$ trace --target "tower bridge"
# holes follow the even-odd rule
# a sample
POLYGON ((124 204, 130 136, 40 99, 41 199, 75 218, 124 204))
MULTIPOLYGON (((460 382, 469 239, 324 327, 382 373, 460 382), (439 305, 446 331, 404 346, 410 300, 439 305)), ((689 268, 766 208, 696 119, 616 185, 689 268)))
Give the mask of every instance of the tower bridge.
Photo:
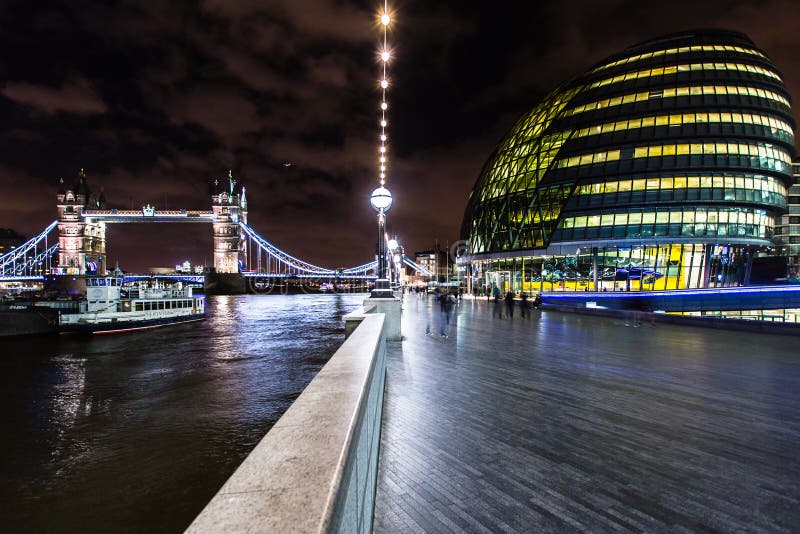
POLYGON ((10 252, 0 257, 0 281, 43 280, 45 275, 78 276, 89 274, 104 274, 108 269, 106 228, 107 224, 156 223, 203 223, 212 225, 214 265, 208 272, 217 279, 238 280, 243 289, 245 278, 332 278, 375 279, 376 260, 348 268, 332 269, 315 265, 295 257, 270 242, 247 223, 248 209, 245 187, 239 185, 230 172, 225 180, 215 180, 209 210, 182 209, 162 210, 148 204, 138 210, 108 208, 103 190, 97 196, 93 192, 82 169, 73 183, 67 187, 62 179, 56 196, 57 218, 41 232, 10 252))

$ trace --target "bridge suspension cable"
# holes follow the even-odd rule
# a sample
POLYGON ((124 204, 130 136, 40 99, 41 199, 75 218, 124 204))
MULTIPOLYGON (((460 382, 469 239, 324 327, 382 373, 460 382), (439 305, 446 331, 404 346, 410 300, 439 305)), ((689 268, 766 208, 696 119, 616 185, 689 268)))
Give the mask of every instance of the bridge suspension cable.
POLYGON ((58 244, 48 245, 48 235, 57 225, 57 220, 51 223, 41 232, 16 248, 0 257, 0 271, 3 276, 23 276, 36 274, 37 270, 41 274, 51 269, 51 257, 58 249, 58 244), (44 268, 41 267, 44 262, 44 268))
MULTIPOLYGON (((240 222, 239 225, 247 237, 254 241, 259 248, 259 253, 267 253, 268 263, 267 271, 270 271, 269 263, 276 262, 279 267, 290 268, 305 274, 314 274, 324 276, 334 275, 336 271, 326 268, 317 266, 301 260, 287 253, 268 241, 247 224, 240 222)), ((287 275, 289 273, 287 268, 287 275)))
POLYGON ((361 265, 341 270, 340 272, 347 275, 354 274, 364 274, 369 271, 375 271, 377 267, 377 261, 373 261, 368 263, 361 265))
POLYGON ((403 263, 415 270, 420 272, 423 276, 430 277, 434 277, 435 273, 431 272, 431 271, 415 262, 405 255, 403 255, 403 263))
POLYGON ((258 247, 257 251, 250 250, 249 254, 258 254, 255 263, 251 257, 250 262, 258 265, 259 270, 264 270, 268 273, 272 272, 273 265, 279 272, 282 268, 286 274, 325 276, 346 276, 365 275, 369 271, 375 271, 377 262, 373 261, 365 264, 344 269, 331 269, 314 265, 299 259, 282 250, 259 234, 248 224, 239 221, 239 226, 247 237, 258 247), (262 265, 261 258, 266 253, 266 266, 262 265))

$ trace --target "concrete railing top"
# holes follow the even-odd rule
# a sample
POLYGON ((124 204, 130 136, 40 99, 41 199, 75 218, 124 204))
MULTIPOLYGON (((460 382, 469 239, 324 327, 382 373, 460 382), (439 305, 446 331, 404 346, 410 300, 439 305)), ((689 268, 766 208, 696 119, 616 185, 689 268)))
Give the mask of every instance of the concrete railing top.
POLYGON ((330 526, 347 459, 361 407, 365 402, 364 394, 385 335, 383 314, 363 314, 360 325, 350 336, 228 480, 186 531, 191 533, 248 532, 325 532, 330 526))

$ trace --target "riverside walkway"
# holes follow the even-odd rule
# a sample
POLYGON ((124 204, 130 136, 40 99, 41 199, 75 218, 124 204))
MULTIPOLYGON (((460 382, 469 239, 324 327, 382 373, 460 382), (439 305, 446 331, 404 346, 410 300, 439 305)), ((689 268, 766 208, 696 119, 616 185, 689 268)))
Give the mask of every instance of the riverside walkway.
POLYGON ((375 532, 471 532, 597 530, 744 530, 793 531, 800 523, 800 338, 647 323, 637 328, 615 319, 535 311, 530 319, 521 319, 518 306, 513 320, 495 318, 487 300, 464 300, 446 339, 438 335, 438 306, 430 299, 406 294, 403 315, 404 341, 389 348, 374 527, 375 532), (424 333, 433 318, 432 336, 424 333))

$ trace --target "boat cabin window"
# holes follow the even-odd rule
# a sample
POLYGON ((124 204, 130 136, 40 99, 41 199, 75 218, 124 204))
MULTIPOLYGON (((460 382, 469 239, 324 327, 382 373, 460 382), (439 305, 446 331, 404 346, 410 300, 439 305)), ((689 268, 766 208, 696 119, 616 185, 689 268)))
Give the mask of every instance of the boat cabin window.
POLYGON ((122 286, 122 279, 114 278, 86 278, 85 282, 87 286, 97 287, 102 286, 122 286))

